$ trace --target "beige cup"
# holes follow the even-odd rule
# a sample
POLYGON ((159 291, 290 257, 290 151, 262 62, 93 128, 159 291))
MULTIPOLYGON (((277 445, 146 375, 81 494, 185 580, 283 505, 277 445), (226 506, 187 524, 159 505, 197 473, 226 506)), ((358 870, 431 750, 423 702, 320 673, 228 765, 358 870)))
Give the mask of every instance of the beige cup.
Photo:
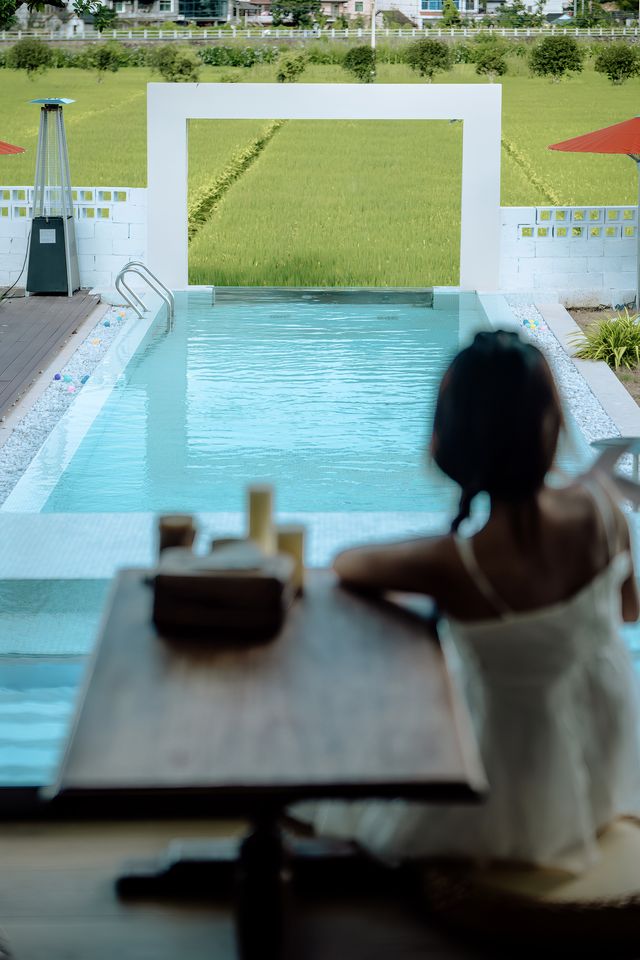
POLYGON ((294 561, 293 584, 297 593, 302 593, 304 584, 304 551, 305 529, 304 525, 279 525, 276 529, 277 552, 289 555, 294 561))

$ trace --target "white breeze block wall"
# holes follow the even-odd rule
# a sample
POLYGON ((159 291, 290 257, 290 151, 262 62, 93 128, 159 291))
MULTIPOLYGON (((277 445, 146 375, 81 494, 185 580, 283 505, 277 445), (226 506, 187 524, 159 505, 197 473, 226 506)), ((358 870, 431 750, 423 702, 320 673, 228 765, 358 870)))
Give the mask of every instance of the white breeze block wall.
MULTIPOLYGON (((147 244, 146 211, 146 189, 126 187, 73 187, 73 193, 81 287, 104 289, 112 287, 117 273, 129 259, 146 259, 147 244)), ((0 187, 0 286, 9 285, 17 279, 24 262, 32 213, 33 187, 0 187)), ((19 285, 25 285, 26 268, 19 285)))
POLYGON ((619 305, 632 300, 635 295, 636 281, 637 233, 637 206, 595 206, 591 207, 502 207, 500 290, 506 291, 532 292, 539 296, 550 292, 567 306, 619 305))

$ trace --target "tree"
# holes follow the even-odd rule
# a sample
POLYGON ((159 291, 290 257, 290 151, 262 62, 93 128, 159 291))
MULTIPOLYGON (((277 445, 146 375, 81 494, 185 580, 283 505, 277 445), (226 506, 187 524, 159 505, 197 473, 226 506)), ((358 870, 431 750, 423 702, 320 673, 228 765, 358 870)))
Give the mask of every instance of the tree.
POLYGON ((487 75, 492 83, 497 76, 502 76, 508 72, 508 68, 506 59, 509 49, 507 42, 490 34, 480 34, 469 46, 469 55, 471 62, 475 63, 477 75, 487 75))
POLYGON ((462 20, 459 11, 455 4, 454 0, 444 0, 442 10, 442 17, 443 25, 447 27, 456 27, 462 25, 462 20))
POLYGON ((47 45, 36 39, 25 38, 16 42, 9 50, 6 56, 6 66, 15 69, 24 69, 30 79, 33 79, 36 73, 45 71, 53 62, 52 51, 47 45))
POLYGON ((498 76, 502 76, 506 74, 508 70, 507 62, 504 54, 494 47, 486 45, 477 52, 475 59, 475 72, 479 75, 487 75, 492 83, 498 76))
POLYGON ((343 67, 354 75, 360 82, 369 83, 375 81, 376 71, 376 52, 369 46, 363 45, 353 47, 348 50, 343 61, 343 67))
POLYGON ((15 15, 16 7, 15 0, 0 0, 0 30, 9 30, 15 24, 15 15))
POLYGON ((307 62, 304 54, 293 58, 286 59, 282 62, 276 77, 278 83, 291 82, 296 82, 298 78, 302 75, 306 67, 307 62))
POLYGON ((104 30, 113 28, 117 20, 117 13, 114 9, 98 4, 93 13, 93 21, 95 29, 101 34, 104 30))
POLYGON ((523 0, 510 0, 510 2, 503 4, 495 21, 501 26, 510 27, 542 26, 545 22, 544 10, 545 0, 536 0, 536 4, 534 10, 528 9, 523 0))
POLYGON ((304 27, 311 26, 316 18, 321 12, 321 0, 273 0, 271 7, 271 13, 274 27, 286 22, 296 26, 304 27))
POLYGON ((91 51, 91 64, 98 72, 98 82, 102 82, 105 72, 117 72, 119 68, 126 60, 126 54, 118 43, 102 43, 94 45, 91 51))
POLYGON ((437 72, 450 70, 454 59, 450 46, 444 41, 428 38, 422 38, 407 46, 406 61, 408 65, 422 76, 427 78, 428 82, 432 82, 434 76, 437 72))
POLYGON ((620 42, 602 45, 595 59, 594 66, 595 71, 605 74, 612 83, 620 84, 631 78, 640 74, 640 53, 637 47, 620 42))
POLYGON ((171 44, 166 44, 154 48, 149 55, 148 62, 152 69, 160 74, 163 79, 169 82, 198 82, 201 61, 192 49, 171 44))
POLYGON ((575 39, 567 35, 552 35, 543 38, 532 48, 529 63, 531 71, 534 75, 543 76, 549 76, 556 82, 566 75, 572 72, 579 73, 583 68, 583 51, 575 39))
MULTIPOLYGON (((101 33, 107 26, 112 26, 117 17, 115 11, 108 7, 99 0, 74 0, 73 9, 78 16, 93 15, 95 27, 101 33)), ((0 0, 0 29, 9 29, 13 24, 17 8, 25 4, 30 13, 41 12, 45 9, 44 0, 0 0)), ((64 0, 47 0, 46 5, 67 12, 69 8, 64 0)))

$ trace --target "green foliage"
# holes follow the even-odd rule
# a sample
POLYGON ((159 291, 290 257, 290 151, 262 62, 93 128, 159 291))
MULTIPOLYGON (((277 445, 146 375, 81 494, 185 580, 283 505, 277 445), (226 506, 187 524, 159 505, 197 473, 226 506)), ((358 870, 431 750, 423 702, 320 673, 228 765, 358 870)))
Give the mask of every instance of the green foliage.
POLYGON ((117 19, 117 15, 115 8, 109 7, 102 3, 101 0, 74 0, 73 8, 77 15, 83 17, 89 16, 93 18, 93 23, 96 30, 101 34, 105 29, 109 29, 115 26, 117 19))
POLYGON ((348 48, 342 43, 330 43, 323 39, 319 39, 310 44, 306 53, 308 64, 320 64, 324 65, 333 64, 343 64, 348 48))
POLYGON ((251 68, 258 63, 272 63, 278 60, 279 52, 278 47, 263 46, 259 47, 227 46, 220 45, 201 48, 198 49, 198 54, 203 63, 214 66, 225 66, 251 68))
POLYGON ((98 72, 98 78, 100 82, 106 72, 116 73, 122 65, 127 63, 128 59, 127 53, 124 47, 119 44, 115 43, 103 43, 95 45, 91 53, 91 59, 92 65, 98 72))
POLYGON ((428 38, 422 38, 407 46, 405 60, 412 69, 418 72, 421 77, 426 77, 428 81, 432 82, 434 75, 438 72, 450 70, 453 63, 453 56, 450 46, 444 41, 428 38))
POLYGON ((370 83, 375 80, 376 72, 376 51, 369 46, 363 45, 350 48, 345 56, 343 63, 343 67, 357 78, 361 82, 366 83, 370 83))
POLYGON ((51 50, 46 44, 36 39, 26 38, 16 42, 7 53, 6 62, 7 66, 13 69, 24 69, 30 78, 34 77, 38 72, 43 72, 52 65, 53 59, 51 50))
POLYGON ((640 363, 640 314, 631 314, 625 308, 624 313, 602 320, 591 325, 582 333, 572 339, 577 348, 575 356, 581 359, 601 360, 617 370, 621 367, 634 370, 640 363))
POLYGON ((15 13, 16 7, 15 0, 0 0, 0 30, 9 30, 15 24, 15 13))
POLYGON ((276 77, 278 83, 291 82, 296 82, 304 72, 306 68, 307 61, 305 55, 300 55, 296 57, 286 59, 282 62, 276 77))
POLYGON ((117 20, 117 15, 116 10, 105 6, 100 3, 93 12, 93 20, 95 28, 101 35, 105 29, 111 29, 115 27, 117 20))
POLYGON ((529 10, 525 4, 524 0, 509 0, 511 1, 502 5, 495 21, 498 26, 515 28, 531 26, 541 26, 545 23, 544 8, 544 0, 536 0, 536 4, 533 11, 529 10))
POLYGON ((196 53, 189 47, 168 44, 156 47, 149 53, 149 64, 155 72, 159 73, 162 78, 169 82, 198 82, 201 62, 196 53))
POLYGON ((612 83, 620 84, 631 78, 640 74, 640 53, 637 47, 623 42, 606 44, 601 46, 595 59, 594 66, 595 71, 605 74, 612 83))
POLYGON ((475 59, 475 74, 488 76, 492 82, 498 77, 506 74, 508 70, 507 63, 505 56, 496 49, 488 46, 478 52, 475 59))
POLYGON ((554 81, 558 81, 564 76, 571 72, 580 73, 583 68, 583 51, 576 40, 572 37, 567 35, 552 35, 543 38, 532 47, 529 60, 530 69, 533 74, 539 76, 550 76, 554 81))
POLYGON ((274 26, 286 23, 296 26, 304 27, 312 25, 314 21, 321 12, 321 0, 273 0, 270 8, 274 26))
POLYGON ((442 22, 445 27, 458 27, 463 23, 459 11, 454 2, 454 0, 443 0, 442 15, 442 22))

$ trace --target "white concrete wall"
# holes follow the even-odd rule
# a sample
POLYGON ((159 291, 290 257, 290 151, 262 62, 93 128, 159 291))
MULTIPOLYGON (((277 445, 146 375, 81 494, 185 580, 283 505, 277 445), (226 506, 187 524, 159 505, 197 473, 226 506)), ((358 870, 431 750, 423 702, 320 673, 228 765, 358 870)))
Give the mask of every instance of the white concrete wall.
POLYGON ((543 292, 549 292, 567 306, 615 305, 628 302, 635 296, 637 243, 637 207, 629 206, 556 207, 502 207, 500 290, 515 292, 535 292, 539 299, 543 292))
MULTIPOLYGON (((500 291, 530 293, 539 300, 545 293, 568 306, 613 305, 629 302, 635 296, 637 241, 637 210, 635 206, 591 207, 503 207, 500 212, 501 222, 500 291)), ((130 259, 147 259, 147 190, 142 188, 116 187, 76 187, 75 192, 75 209, 81 285, 87 288, 110 289, 121 266, 130 259)), ((32 187, 0 187, 0 286, 12 284, 18 276, 25 258, 31 211, 32 187)), ((478 283, 480 289, 495 288, 490 283, 478 283)), ((425 277, 425 285, 433 278, 425 277)))
MULTIPOLYGON (((74 187, 74 203, 81 287, 105 289, 111 287, 120 268, 130 259, 146 259, 147 247, 147 228, 146 189, 126 187, 74 187)), ((0 286, 11 285, 18 277, 25 259, 30 224, 33 189, 29 187, 0 187, 0 286)), ((26 268, 18 285, 23 287, 26 277, 26 268)))

